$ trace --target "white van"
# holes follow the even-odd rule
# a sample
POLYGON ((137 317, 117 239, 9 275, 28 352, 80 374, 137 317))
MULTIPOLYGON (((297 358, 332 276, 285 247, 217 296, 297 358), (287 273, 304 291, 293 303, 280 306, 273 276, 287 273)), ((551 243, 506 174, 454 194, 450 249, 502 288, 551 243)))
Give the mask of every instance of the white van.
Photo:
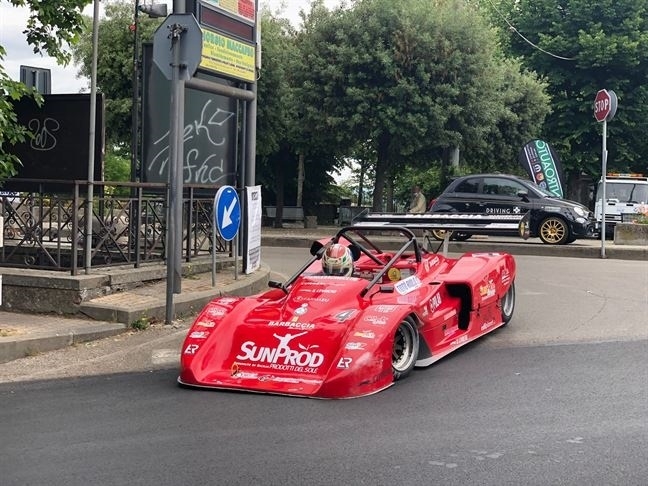
MULTIPOLYGON (((611 173, 606 175, 606 205, 605 209, 606 215, 606 234, 613 234, 615 224, 624 220, 624 214, 636 214, 638 207, 642 204, 648 204, 648 178, 641 174, 633 174, 611 173)), ((594 213, 597 223, 597 229, 601 228, 602 208, 602 180, 598 183, 594 213)))

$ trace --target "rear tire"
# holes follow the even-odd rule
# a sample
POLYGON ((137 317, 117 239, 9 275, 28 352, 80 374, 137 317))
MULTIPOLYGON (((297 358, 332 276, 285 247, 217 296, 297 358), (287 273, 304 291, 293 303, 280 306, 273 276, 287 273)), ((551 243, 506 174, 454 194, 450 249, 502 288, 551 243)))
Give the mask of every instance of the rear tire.
POLYGON ((510 287, 500 301, 500 305, 502 317, 505 326, 512 318, 515 306, 515 285, 512 281, 510 287))
POLYGON ((409 375, 414 367, 417 360, 419 348, 419 334, 414 320, 410 317, 406 317, 399 325, 394 335, 394 339, 392 349, 392 369, 394 380, 399 380, 404 378, 409 375))

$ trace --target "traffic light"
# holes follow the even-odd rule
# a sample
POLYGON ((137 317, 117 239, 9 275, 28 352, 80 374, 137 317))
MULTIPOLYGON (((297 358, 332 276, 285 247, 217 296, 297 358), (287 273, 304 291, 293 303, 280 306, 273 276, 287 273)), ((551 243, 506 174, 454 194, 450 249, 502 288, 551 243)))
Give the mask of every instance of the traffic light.
POLYGON ((153 4, 149 5, 139 5, 139 11, 146 14, 151 18, 159 18, 167 16, 167 4, 153 4))

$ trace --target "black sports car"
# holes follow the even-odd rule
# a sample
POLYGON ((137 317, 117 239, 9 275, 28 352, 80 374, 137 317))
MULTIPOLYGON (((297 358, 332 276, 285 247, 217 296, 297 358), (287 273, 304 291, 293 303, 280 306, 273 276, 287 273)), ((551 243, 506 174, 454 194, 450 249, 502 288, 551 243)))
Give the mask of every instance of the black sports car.
MULTIPOLYGON (((530 211, 529 228, 529 237, 539 237, 545 244, 567 244, 584 237, 593 236, 595 228, 595 220, 591 211, 582 204, 556 197, 527 180, 513 175, 499 174, 477 174, 456 178, 431 205, 428 212, 437 213, 451 212, 462 213, 507 214, 522 214, 530 211)), ((467 239, 471 234, 458 233, 453 239, 467 239)), ((432 232, 437 239, 443 239, 442 232, 432 232)))

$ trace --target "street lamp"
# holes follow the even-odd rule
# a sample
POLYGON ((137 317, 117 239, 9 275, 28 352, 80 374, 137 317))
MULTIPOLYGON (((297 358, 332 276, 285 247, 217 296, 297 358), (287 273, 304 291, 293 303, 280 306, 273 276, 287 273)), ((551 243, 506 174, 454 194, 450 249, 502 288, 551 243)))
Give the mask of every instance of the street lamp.
POLYGON ((151 18, 159 18, 167 16, 167 4, 156 4, 144 5, 140 4, 140 0, 135 0, 134 21, 131 26, 131 30, 134 34, 133 62, 132 85, 132 118, 131 141, 131 182, 137 181, 138 152, 139 144, 139 82, 140 68, 139 53, 140 49, 139 28, 139 12, 147 14, 151 18))

